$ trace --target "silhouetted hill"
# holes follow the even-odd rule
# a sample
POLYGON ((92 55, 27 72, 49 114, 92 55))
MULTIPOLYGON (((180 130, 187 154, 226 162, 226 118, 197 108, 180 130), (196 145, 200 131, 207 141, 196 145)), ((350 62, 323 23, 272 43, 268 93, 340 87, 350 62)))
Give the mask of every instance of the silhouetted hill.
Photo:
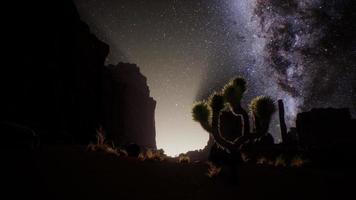
POLYGON ((154 121, 156 102, 150 95, 146 77, 141 74, 138 67, 134 64, 124 63, 120 63, 115 66, 111 65, 106 67, 104 91, 105 91, 104 100, 106 128, 108 131, 109 138, 119 144, 124 144, 133 142, 141 146, 152 148, 156 148, 155 131, 155 121, 154 121))

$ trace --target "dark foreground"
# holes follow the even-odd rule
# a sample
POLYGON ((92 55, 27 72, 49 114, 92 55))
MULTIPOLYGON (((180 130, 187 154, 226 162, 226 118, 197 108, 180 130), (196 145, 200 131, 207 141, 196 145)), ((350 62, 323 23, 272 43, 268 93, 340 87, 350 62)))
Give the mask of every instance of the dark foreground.
POLYGON ((222 176, 212 180, 206 176, 207 165, 203 163, 180 164, 172 161, 154 162, 144 162, 131 158, 120 158, 98 152, 87 152, 83 146, 47 146, 38 151, 31 152, 14 149, 1 150, 1 195, 7 199, 104 199, 174 199, 276 199, 349 199, 354 192, 352 191, 355 180, 351 174, 352 170, 318 170, 310 168, 299 169, 241 165, 239 171, 239 184, 233 185, 226 182, 222 176))

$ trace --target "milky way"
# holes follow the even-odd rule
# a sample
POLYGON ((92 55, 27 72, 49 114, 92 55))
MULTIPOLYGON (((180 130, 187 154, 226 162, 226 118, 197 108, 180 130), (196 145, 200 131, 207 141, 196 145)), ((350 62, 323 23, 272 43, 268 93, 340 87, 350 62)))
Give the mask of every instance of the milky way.
MULTIPOLYGON (((153 1, 133 0, 100 1, 90 0, 75 0, 83 20, 89 24, 92 31, 101 39, 110 45, 110 54, 106 63, 115 63, 121 61, 138 63, 143 74, 147 77, 152 96, 157 100, 156 119, 157 145, 171 155, 194 149, 203 148, 209 136, 191 118, 190 109, 194 101, 204 99, 213 91, 222 87, 224 83, 234 76, 241 75, 248 80, 248 90, 242 103, 245 107, 250 99, 262 94, 285 100, 289 123, 293 123, 294 117, 298 111, 306 110, 313 106, 347 106, 355 109, 355 51, 355 26, 350 22, 355 21, 353 1, 290 0, 286 1, 276 0, 228 0, 224 1, 216 0, 157 0, 153 1)), ((275 122, 271 127, 273 134, 278 141, 279 135, 275 122)))
POLYGON ((354 23, 355 19, 355 3, 351 0, 289 0, 285 1, 269 0, 256 0, 253 12, 259 29, 259 37, 264 39, 265 43, 262 55, 265 62, 264 66, 268 74, 271 74, 278 87, 278 91, 283 91, 281 98, 287 99, 287 105, 291 105, 291 119, 293 119, 298 111, 310 109, 312 107, 323 107, 328 106, 341 107, 345 106, 354 107, 355 99, 355 45, 355 39, 356 31, 354 23))

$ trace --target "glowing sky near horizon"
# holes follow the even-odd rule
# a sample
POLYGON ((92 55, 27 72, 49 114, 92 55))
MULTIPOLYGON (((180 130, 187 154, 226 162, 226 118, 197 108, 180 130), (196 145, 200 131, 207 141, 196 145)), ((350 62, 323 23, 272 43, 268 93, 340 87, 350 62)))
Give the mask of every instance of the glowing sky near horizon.
MULTIPOLYGON (((111 51, 106 63, 116 63, 120 61, 136 63, 140 68, 142 73, 146 76, 152 97, 157 101, 156 113, 155 114, 157 148, 163 148, 168 155, 176 155, 180 153, 203 148, 207 144, 208 134, 191 118, 191 107, 204 80, 211 57, 218 57, 225 53, 216 51, 216 49, 221 50, 229 40, 222 40, 226 33, 226 22, 224 22, 223 7, 218 7, 221 3, 209 3, 202 1, 183 2, 174 0, 146 1, 98 1, 90 0, 83 1, 77 0, 76 3, 84 21, 88 22, 92 30, 102 40, 110 45, 111 51)), ((221 71, 224 69, 215 69, 221 71)))
MULTIPOLYGON (((351 105, 356 90, 352 88, 354 71, 344 74, 340 70, 337 74, 339 78, 333 78, 333 74, 339 69, 344 69, 338 66, 334 69, 326 70, 325 63, 309 65, 313 59, 306 60, 297 52, 304 48, 318 46, 311 42, 318 42, 318 34, 302 34, 298 31, 306 27, 302 18, 292 11, 287 17, 276 14, 266 15, 266 27, 283 19, 292 21, 291 26, 295 32, 290 40, 296 45, 292 52, 277 48, 277 53, 287 58, 291 63, 286 69, 286 73, 280 75, 274 70, 269 75, 270 63, 266 63, 266 45, 272 38, 262 37, 261 25, 254 14, 256 0, 156 0, 152 1, 136 0, 74 0, 83 20, 88 23, 92 31, 102 40, 110 45, 110 54, 106 63, 128 62, 136 63, 147 78, 152 97, 157 101, 156 114, 156 140, 158 148, 163 148, 168 155, 174 155, 191 150, 201 149, 205 146, 209 136, 197 123, 193 122, 190 111, 194 101, 206 98, 213 90, 220 89, 228 80, 237 75, 245 76, 248 83, 248 90, 242 103, 247 109, 247 102, 256 95, 269 95, 276 99, 281 98, 285 100, 287 114, 291 123, 306 97, 309 101, 309 107, 313 105, 351 105), (343 98, 319 98, 324 90, 332 92, 343 98), (301 94, 294 96, 286 89, 281 87, 281 80, 301 94), (325 80, 317 79, 320 73, 326 74, 325 80), (342 88, 335 88, 336 84, 345 86, 342 88)), ((311 6, 304 0, 300 0, 297 8, 307 12, 325 0, 314 0, 311 6)), ((277 142, 279 138, 278 125, 275 118, 270 128, 277 142)), ((324 27, 317 27, 309 31, 326 31, 324 27)), ((351 64, 348 69, 353 69, 351 64)))

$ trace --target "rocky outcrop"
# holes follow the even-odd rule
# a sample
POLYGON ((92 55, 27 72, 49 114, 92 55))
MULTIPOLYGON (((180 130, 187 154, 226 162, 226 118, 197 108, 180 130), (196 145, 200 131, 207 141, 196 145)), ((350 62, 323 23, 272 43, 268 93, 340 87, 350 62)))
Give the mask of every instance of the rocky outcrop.
MULTIPOLYGON (((42 142, 73 142, 86 143, 95 140, 95 131, 99 126, 103 125, 108 136, 118 143, 134 142, 141 145, 155 148, 155 136, 154 113, 156 102, 150 97, 146 79, 135 65, 123 64, 105 67, 104 63, 109 51, 109 46, 101 41, 90 32, 88 25, 81 20, 75 6, 71 0, 35 1, 23 1, 19 0, 13 5, 7 5, 9 10, 13 10, 9 17, 13 19, 10 23, 4 25, 6 40, 1 46, 4 58, 1 62, 0 85, 1 96, 0 107, 0 121, 4 124, 16 124, 16 127, 27 127, 39 134, 42 142)), ((11 132, 18 132, 17 129, 11 132)), ((6 134, 11 134, 8 130, 6 134)))
POLYGON ((35 1, 23 1, 19 0, 13 5, 8 5, 7 9, 12 11, 8 17, 12 19, 4 28, 7 42, 2 47, 5 55, 2 61, 1 79, 1 121, 6 121, 29 127, 40 133, 42 139, 55 140, 59 138, 72 138, 78 142, 88 142, 95 134, 95 130, 101 121, 102 89, 102 76, 105 59, 109 51, 108 45, 100 41, 90 31, 87 25, 81 21, 75 6, 71 0, 35 1))
POLYGON ((150 148, 156 148, 155 135, 155 123, 154 119, 155 113, 156 101, 151 97, 146 78, 141 74, 138 65, 126 63, 120 63, 115 66, 111 65, 107 66, 104 77, 105 82, 104 87, 104 94, 105 120, 106 122, 105 127, 107 130, 109 139, 120 145, 125 145, 129 143, 133 143, 150 148))
POLYGON ((211 149, 214 144, 214 139, 211 137, 210 136, 206 146, 202 149, 198 150, 189 151, 185 154, 192 160, 190 161, 207 161, 209 158, 210 153, 211 149))
POLYGON ((355 167, 354 160, 356 156, 355 148, 356 142, 356 128, 355 119, 351 119, 350 111, 346 108, 342 109, 327 108, 325 109, 312 109, 311 111, 298 114, 296 123, 299 142, 301 146, 308 150, 308 155, 314 164, 323 167, 330 167, 334 168, 343 167, 355 167))
POLYGON ((321 108, 317 109, 313 109, 308 112, 299 113, 296 120, 297 130, 299 138, 299 141, 302 146, 313 147, 325 147, 323 148, 338 147, 344 144, 355 144, 356 140, 355 131, 356 131, 349 109, 345 108, 341 109, 329 108, 321 108))

